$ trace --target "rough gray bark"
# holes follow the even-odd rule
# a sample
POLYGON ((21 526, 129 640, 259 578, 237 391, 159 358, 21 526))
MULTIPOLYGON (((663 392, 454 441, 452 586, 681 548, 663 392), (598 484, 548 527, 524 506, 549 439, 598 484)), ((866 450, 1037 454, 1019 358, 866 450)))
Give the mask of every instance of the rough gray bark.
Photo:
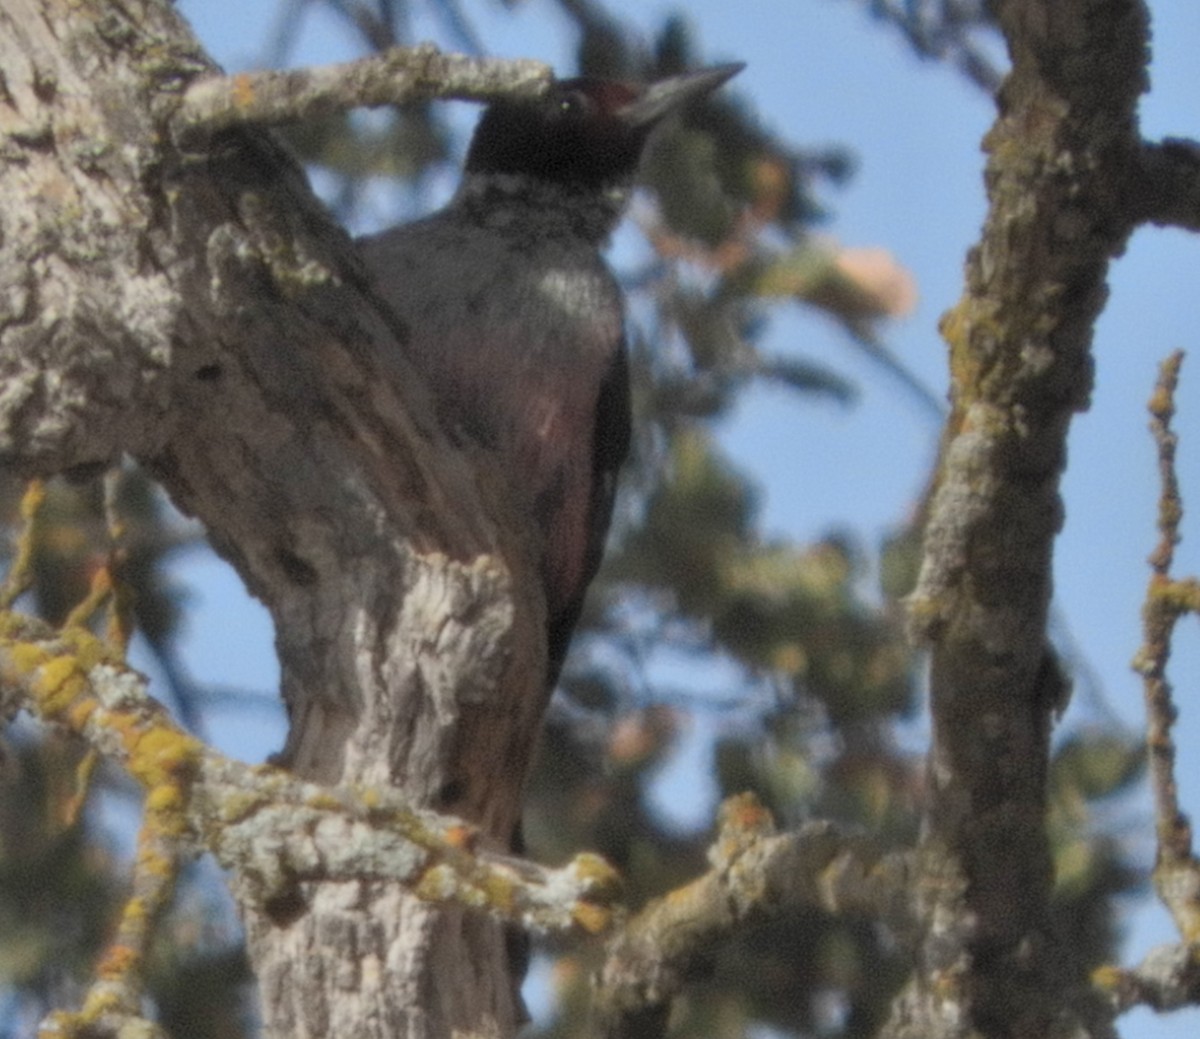
MULTIPOLYGON (((0 457, 20 472, 47 473, 109 463, 126 452, 150 467, 181 507, 204 521, 215 544, 272 612, 292 726, 286 759, 305 778, 399 787, 414 803, 466 816, 502 847, 512 831, 543 698, 542 603, 504 498, 478 465, 441 441, 418 385, 384 378, 378 357, 395 352, 402 336, 368 295, 349 239, 312 198, 301 172, 264 130, 236 128, 176 143, 171 131, 187 83, 214 71, 169 3, 146 0, 123 5, 5 0, 0 6, 0 127, 5 131, 0 205, 0 457)), ((269 1034, 283 1036, 511 1035, 517 1016, 498 922, 417 902, 389 883, 306 884, 263 907, 244 889, 240 894, 269 1034)))

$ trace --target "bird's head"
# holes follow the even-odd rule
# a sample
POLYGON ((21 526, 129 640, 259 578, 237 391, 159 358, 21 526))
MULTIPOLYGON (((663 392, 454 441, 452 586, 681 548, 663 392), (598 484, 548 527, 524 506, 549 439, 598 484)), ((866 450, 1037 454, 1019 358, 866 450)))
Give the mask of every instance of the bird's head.
POLYGON ((633 179, 645 144, 656 124, 691 100, 712 92, 745 67, 736 62, 678 75, 645 85, 591 78, 559 80, 544 94, 532 100, 500 100, 487 107, 474 133, 466 161, 467 175, 512 175, 584 190, 600 190, 633 179))

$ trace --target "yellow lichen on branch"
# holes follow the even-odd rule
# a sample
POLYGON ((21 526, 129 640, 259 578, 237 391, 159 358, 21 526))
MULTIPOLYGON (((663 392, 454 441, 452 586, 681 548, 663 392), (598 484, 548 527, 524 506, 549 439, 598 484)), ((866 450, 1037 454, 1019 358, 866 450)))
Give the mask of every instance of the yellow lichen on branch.
POLYGON ((145 799, 139 874, 152 889, 175 856, 204 848, 266 899, 281 883, 352 876, 398 880, 425 898, 468 905, 546 932, 603 929, 621 890, 615 872, 598 857, 584 855, 556 871, 481 850, 474 829, 460 820, 414 809, 394 792, 384 789, 328 788, 301 781, 283 770, 233 762, 183 731, 146 691, 144 677, 126 665, 112 648, 86 630, 59 632, 33 619, 0 610, 0 675, 42 720, 69 729, 105 757, 123 766, 143 787, 145 799))
POLYGON ((43 480, 35 479, 29 483, 21 500, 19 513, 22 524, 22 533, 17 542, 15 557, 0 589, 0 608, 9 609, 18 597, 31 586, 33 578, 33 563, 37 538, 36 520, 45 498, 45 486, 43 480))
POLYGON ((0 616, 0 672, 6 682, 24 690, 28 707, 44 721, 64 727, 107 756, 119 760, 145 790, 143 817, 132 881, 132 894, 123 906, 114 937, 97 965, 96 979, 79 1013, 53 1015, 43 1030, 65 1035, 86 1034, 114 1014, 123 1021, 141 1021, 142 968, 157 918, 169 902, 185 851, 181 839, 192 836, 188 819, 188 787, 200 759, 202 745, 176 727, 164 711, 147 697, 129 696, 129 682, 138 687, 143 680, 124 663, 122 654, 80 626, 55 632, 33 620, 8 612, 0 616))
POLYGON ((132 626, 128 598, 119 576, 123 525, 115 507, 115 477, 111 478, 106 496, 110 545, 107 563, 93 572, 88 593, 70 612, 59 630, 11 610, 16 599, 33 584, 39 544, 39 512, 46 495, 42 481, 31 482, 21 502, 22 527, 13 564, 0 591, 0 677, 10 689, 18 691, 25 706, 42 721, 64 728, 89 746, 77 777, 79 788, 66 809, 69 819, 78 816, 99 754, 120 761, 145 790, 143 817, 131 886, 133 891, 123 906, 113 938, 97 964, 95 979, 79 1012, 51 1014, 42 1029, 43 1034, 72 1035, 126 1029, 131 1023, 148 1035, 157 1030, 141 1018, 142 968, 157 918, 169 903, 185 851, 181 839, 191 836, 187 815, 189 789, 203 746, 177 728, 166 713, 147 696, 138 695, 144 682, 123 660, 132 626), (99 610, 108 606, 107 640, 96 637, 87 627, 99 610))
POLYGON ((81 627, 56 633, 35 621, 10 612, 0 615, 0 673, 5 681, 24 690, 31 710, 47 722, 59 724, 93 744, 99 736, 148 794, 165 804, 160 787, 184 784, 198 761, 203 744, 179 729, 161 707, 147 696, 123 703, 120 691, 130 680, 139 684, 144 681, 106 643, 81 627))

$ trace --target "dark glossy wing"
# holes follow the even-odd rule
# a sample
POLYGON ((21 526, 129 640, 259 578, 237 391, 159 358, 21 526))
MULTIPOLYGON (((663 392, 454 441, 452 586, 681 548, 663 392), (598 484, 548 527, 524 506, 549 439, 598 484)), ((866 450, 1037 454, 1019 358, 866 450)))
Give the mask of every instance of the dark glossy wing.
POLYGON ((628 362, 624 343, 620 342, 614 352, 611 364, 599 385, 592 436, 590 498, 586 515, 586 531, 580 575, 573 595, 565 599, 549 620, 548 645, 548 682, 551 687, 557 683, 588 589, 600 566, 611 522, 620 469, 628 456, 631 438, 631 405, 628 362))

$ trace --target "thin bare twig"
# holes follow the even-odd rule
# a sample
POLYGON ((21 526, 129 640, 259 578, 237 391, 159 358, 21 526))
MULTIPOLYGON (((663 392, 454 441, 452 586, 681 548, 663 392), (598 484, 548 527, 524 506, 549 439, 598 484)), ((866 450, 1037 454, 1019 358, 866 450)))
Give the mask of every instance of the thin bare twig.
POLYGON ((1173 579, 1171 572, 1183 509, 1175 466, 1177 437, 1170 425, 1175 411, 1175 393, 1184 353, 1177 351, 1164 361, 1149 406, 1152 432, 1156 444, 1161 485, 1158 509, 1159 541, 1149 560, 1152 570, 1143 610, 1143 641, 1132 666, 1142 676, 1147 713, 1147 741, 1156 818, 1157 852, 1154 881, 1159 897, 1172 915, 1184 941, 1193 942, 1200 938, 1200 865, 1193 856, 1191 823, 1180 807, 1175 772, 1176 749, 1171 730, 1177 713, 1166 671, 1174 628, 1179 618, 1188 613, 1200 613, 1200 582, 1193 578, 1173 579))
POLYGON ((1159 1011, 1167 1011, 1195 1005, 1200 999, 1200 963, 1192 944, 1186 942, 1159 946, 1150 950, 1140 964, 1130 970, 1106 966, 1094 971, 1093 982, 1111 1001, 1119 1013, 1137 1006, 1144 1006, 1159 1011))

